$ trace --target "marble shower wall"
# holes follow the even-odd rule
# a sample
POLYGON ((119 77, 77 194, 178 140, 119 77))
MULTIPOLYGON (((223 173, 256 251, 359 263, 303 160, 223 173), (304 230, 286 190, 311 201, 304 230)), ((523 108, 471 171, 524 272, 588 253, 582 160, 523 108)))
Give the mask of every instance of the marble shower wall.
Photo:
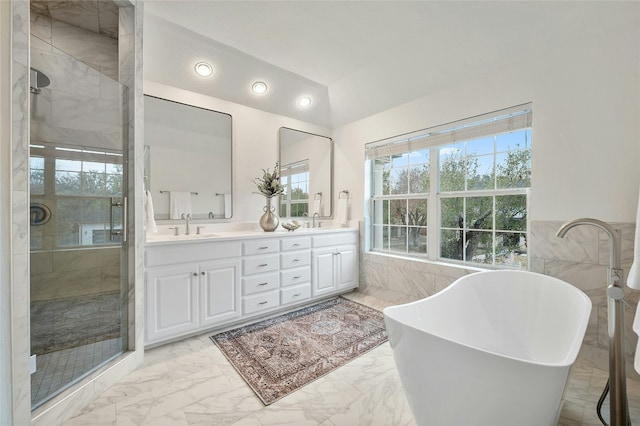
POLYGON ((120 248, 109 248, 87 249, 56 251, 47 251, 31 253, 31 302, 43 301, 85 295, 116 291, 120 290, 120 248))
MULTIPOLYGON (((529 252, 531 271, 553 276, 572 284, 586 293, 591 299, 593 306, 581 353, 601 369, 608 370, 608 349, 606 287, 607 271, 609 260, 608 239, 605 233, 592 226, 573 227, 563 239, 554 235, 564 222, 548 221, 531 221, 529 252)), ((395 303, 405 303, 429 296, 445 288, 461 276, 478 271, 480 269, 453 267, 448 265, 377 254, 362 250, 360 258, 360 284, 359 291, 395 303)), ((627 374, 633 375, 633 352, 636 347, 637 337, 632 327, 640 292, 625 288, 626 301, 633 309, 627 308, 625 314, 625 328, 627 364, 627 374)), ((620 232, 622 243, 622 266, 626 277, 632 262, 635 224, 625 223, 610 223, 620 232)), ((364 225, 360 223, 360 236, 364 236, 364 225)))
POLYGON ((31 13, 31 47, 30 51, 31 67, 40 70, 49 77, 52 83, 37 95, 31 95, 32 120, 31 125, 31 140, 89 147, 100 147, 122 150, 122 126, 124 91, 118 81, 118 40, 91 32, 44 16, 31 13))
MULTIPOLYGON (((30 93, 31 107, 31 143, 44 142, 74 146, 105 148, 122 151, 123 145, 123 102, 125 93, 118 81, 118 40, 41 15, 30 13, 31 67, 40 70, 49 77, 52 82, 37 95, 30 93)), ((42 202, 51 209, 53 220, 39 226, 32 226, 30 230, 31 247, 39 250, 31 253, 31 301, 38 301, 118 290, 120 269, 119 249, 109 248, 55 251, 57 233, 55 196, 43 196, 31 195, 31 202, 42 202)))

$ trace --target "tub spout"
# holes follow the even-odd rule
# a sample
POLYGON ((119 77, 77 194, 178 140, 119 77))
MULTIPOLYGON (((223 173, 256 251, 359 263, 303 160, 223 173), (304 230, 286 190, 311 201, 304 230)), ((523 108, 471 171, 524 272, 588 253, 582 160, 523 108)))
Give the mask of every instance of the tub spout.
POLYGON ((621 248, 620 237, 617 231, 610 225, 605 222, 596 219, 586 218, 581 218, 579 219, 571 220, 562 225, 558 230, 556 234, 559 237, 563 238, 567 232, 574 227, 582 225, 590 225, 598 227, 608 235, 609 239, 609 256, 610 254, 609 264, 610 268, 620 269, 621 261, 621 248))
MULTIPOLYGON (((565 223, 558 230, 556 235, 562 238, 571 228, 581 225, 589 225, 596 226, 607 234, 609 242, 609 264, 607 280, 608 322, 609 348, 609 386, 611 394, 610 401, 610 426, 627 426, 630 422, 628 411, 628 404, 626 388, 626 383, 624 339, 624 303, 623 272, 621 268, 621 241, 618 232, 610 225, 600 220, 588 218, 580 218, 565 223)), ((598 414, 600 415, 600 406, 598 406, 598 414)))

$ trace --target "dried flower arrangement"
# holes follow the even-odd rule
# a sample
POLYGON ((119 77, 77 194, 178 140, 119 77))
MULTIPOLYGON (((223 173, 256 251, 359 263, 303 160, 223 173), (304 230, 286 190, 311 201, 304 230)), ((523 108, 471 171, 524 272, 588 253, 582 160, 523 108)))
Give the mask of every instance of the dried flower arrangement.
POLYGON ((273 172, 268 169, 262 169, 264 175, 260 178, 255 178, 254 181, 258 189, 259 193, 263 195, 268 198, 283 194, 285 190, 284 186, 280 183, 279 164, 280 163, 276 162, 273 172))

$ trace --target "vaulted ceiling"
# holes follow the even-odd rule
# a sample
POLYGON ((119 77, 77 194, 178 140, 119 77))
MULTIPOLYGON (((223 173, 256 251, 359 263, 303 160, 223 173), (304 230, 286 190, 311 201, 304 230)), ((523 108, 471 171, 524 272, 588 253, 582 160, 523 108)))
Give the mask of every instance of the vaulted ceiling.
MULTIPOLYGON (((461 83, 468 79, 544 53, 549 49, 606 33, 622 25, 639 21, 640 2, 597 1, 263 1, 144 0, 144 78, 329 127, 337 127, 461 83), (192 67, 199 60, 206 60, 215 67, 215 75, 207 79, 197 78, 192 67), (266 94, 258 97, 251 94, 249 85, 256 80, 263 80, 270 86, 266 94), (311 107, 301 110, 294 103, 302 93, 314 98, 311 107)), ((103 33, 113 32, 113 2, 106 0, 32 0, 32 6, 55 18, 103 33)))

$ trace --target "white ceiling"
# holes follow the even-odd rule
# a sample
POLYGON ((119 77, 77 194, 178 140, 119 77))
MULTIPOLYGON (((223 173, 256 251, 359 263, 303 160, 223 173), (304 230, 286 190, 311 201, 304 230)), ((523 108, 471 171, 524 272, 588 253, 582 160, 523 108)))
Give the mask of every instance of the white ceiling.
POLYGON ((639 2, 589 1, 552 2, 470 1, 235 1, 145 0, 145 77, 242 104, 331 127, 342 125, 457 84, 476 75, 488 72, 524 58, 543 54, 550 46, 599 34, 631 21, 638 21, 639 2), (194 79, 191 62, 199 58, 213 61, 217 75, 205 84, 194 79), (252 97, 247 89, 250 80, 262 78, 271 88, 265 97, 252 97), (296 96, 307 92, 315 98, 310 110, 302 111, 293 106, 296 96), (171 57, 171 66, 158 57, 171 57))

